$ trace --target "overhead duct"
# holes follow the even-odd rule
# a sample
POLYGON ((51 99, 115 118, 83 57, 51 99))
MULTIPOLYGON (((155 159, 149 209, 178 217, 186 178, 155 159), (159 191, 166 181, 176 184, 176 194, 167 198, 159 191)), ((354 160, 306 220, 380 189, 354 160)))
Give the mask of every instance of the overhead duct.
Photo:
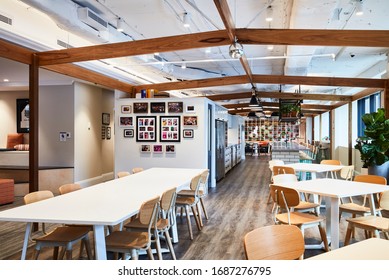
POLYGON ((80 20, 86 24, 100 31, 106 31, 108 28, 108 22, 106 21, 97 14, 88 8, 86 7, 81 7, 77 9, 77 13, 80 20))

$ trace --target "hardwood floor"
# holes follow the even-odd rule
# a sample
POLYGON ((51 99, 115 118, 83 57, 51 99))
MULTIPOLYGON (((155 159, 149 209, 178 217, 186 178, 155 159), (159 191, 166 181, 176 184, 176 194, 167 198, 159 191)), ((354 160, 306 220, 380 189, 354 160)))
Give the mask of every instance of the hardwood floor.
MULTIPOLYGON (((177 259, 188 260, 238 260, 245 259, 243 244, 243 238, 246 233, 258 227, 274 224, 271 213, 272 203, 267 203, 269 190, 270 172, 268 165, 269 156, 264 155, 257 157, 249 156, 227 173, 225 178, 219 181, 216 188, 210 189, 205 201, 209 216, 208 222, 203 216, 204 224, 203 230, 199 232, 192 216, 192 224, 194 239, 190 240, 185 217, 177 216, 177 223, 180 241, 174 245, 177 259)), ((305 237, 306 243, 320 243, 320 235, 317 228, 305 230, 305 237)), ((305 258, 325 252, 322 250, 305 250, 305 258)), ((51 259, 52 250, 48 249, 41 252, 40 259, 51 259)), ((340 238, 343 243, 345 232, 346 222, 341 220, 340 238)), ((20 246, 12 255, 3 259, 20 259, 20 246)), ((170 260, 170 253, 165 253, 162 258, 170 260)), ((32 248, 28 249, 28 259, 32 256, 32 248)), ((356 236, 357 240, 364 239, 358 232, 356 236)), ((78 255, 78 249, 74 249, 74 256, 78 255)), ((3 239, 0 243, 3 247, 2 242, 13 242, 3 239)), ((19 235, 18 239, 23 239, 23 235, 19 235)), ((146 258, 141 255, 141 259, 146 258)))

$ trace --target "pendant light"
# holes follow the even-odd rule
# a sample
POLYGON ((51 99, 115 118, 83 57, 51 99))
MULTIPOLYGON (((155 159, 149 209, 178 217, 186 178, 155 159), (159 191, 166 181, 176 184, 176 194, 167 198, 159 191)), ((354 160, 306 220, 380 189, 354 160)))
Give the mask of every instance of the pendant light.
POLYGON ((250 100, 249 107, 259 107, 259 104, 257 99, 255 87, 252 87, 252 95, 250 100))
POLYGON ((230 45, 229 49, 229 53, 230 57, 234 59, 238 59, 242 57, 244 53, 243 48, 243 46, 239 43, 238 42, 236 36, 235 39, 234 43, 230 45))

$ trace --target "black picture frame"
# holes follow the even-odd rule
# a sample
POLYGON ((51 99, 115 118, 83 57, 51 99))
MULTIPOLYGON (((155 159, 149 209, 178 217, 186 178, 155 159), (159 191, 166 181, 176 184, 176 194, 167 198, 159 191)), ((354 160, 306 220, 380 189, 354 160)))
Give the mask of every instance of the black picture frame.
POLYGON ((183 138, 194 138, 194 130, 192 129, 183 129, 183 138))
POLYGON ((136 141, 139 142, 156 142, 157 140, 157 133, 156 128, 157 128, 156 124, 157 120, 156 116, 137 116, 136 121, 136 141))
POLYGON ((134 102, 133 105, 133 113, 148 113, 148 109, 149 103, 147 102, 134 102))
POLYGON ((110 123, 110 114, 108 113, 102 113, 102 124, 105 125, 109 125, 110 123))
POLYGON ((183 102, 168 102, 168 113, 182 113, 183 111, 183 102))
POLYGON ((165 113, 166 109, 166 103, 164 102, 151 102, 150 105, 150 113, 165 113))
POLYGON ((131 116, 120 116, 119 119, 119 126, 124 127, 132 127, 133 125, 133 117, 131 116))
POLYGON ((181 121, 181 117, 179 116, 160 116, 160 142, 180 142, 181 121))
POLYGON ((198 120, 197 116, 184 116, 183 119, 183 125, 186 126, 197 126, 198 124, 198 120))
POLYGON ((134 129, 124 129, 123 134, 124 138, 133 138, 134 136, 134 129))
POLYGON ((29 99, 16 99, 16 111, 17 129, 17 133, 29 133, 29 120, 30 116, 29 103, 29 99))

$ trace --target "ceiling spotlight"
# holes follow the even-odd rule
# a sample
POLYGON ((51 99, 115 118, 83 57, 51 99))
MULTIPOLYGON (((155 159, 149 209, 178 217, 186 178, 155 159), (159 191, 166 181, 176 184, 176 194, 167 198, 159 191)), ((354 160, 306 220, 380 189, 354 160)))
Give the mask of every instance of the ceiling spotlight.
POLYGON ((257 99, 255 87, 252 87, 252 95, 250 100, 249 107, 259 107, 259 104, 257 99))
POLYGON ((237 38, 235 38, 235 42, 229 47, 229 53, 230 57, 234 59, 238 59, 242 57, 244 53, 243 48, 243 46, 239 43, 237 42, 237 38))
POLYGON ((255 112, 254 111, 250 111, 247 116, 247 117, 252 118, 258 118, 255 112))
POLYGON ((186 63, 182 63, 181 67, 182 69, 186 69, 187 68, 186 63))
POLYGON ((273 19, 273 9, 271 5, 269 5, 266 10, 266 19, 264 19, 268 22, 271 22, 273 19))
POLYGON ((359 16, 363 15, 363 1, 361 0, 356 0, 356 4, 355 13, 358 17, 359 16))
POLYGON ((117 31, 119 32, 123 32, 124 30, 124 20, 120 18, 118 18, 117 21, 117 31))
POLYGON ((190 19, 190 14, 186 12, 185 12, 183 16, 183 24, 185 28, 189 28, 190 26, 190 21, 189 23, 190 19))

